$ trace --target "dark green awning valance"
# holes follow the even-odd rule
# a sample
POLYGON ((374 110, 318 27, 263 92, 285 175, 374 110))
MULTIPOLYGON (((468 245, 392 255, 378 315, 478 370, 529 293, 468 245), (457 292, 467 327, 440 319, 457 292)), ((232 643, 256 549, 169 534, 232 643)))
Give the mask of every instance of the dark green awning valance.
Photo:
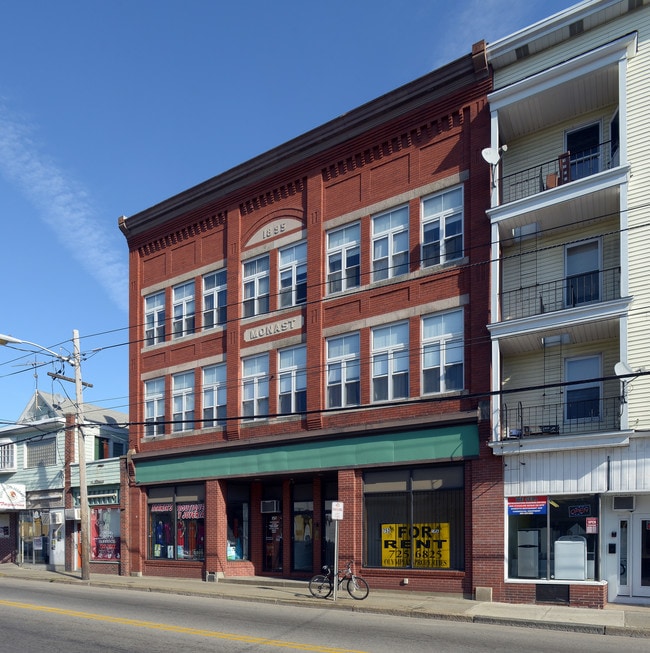
POLYGON ((276 444, 248 449, 224 450, 172 458, 140 461, 135 460, 136 478, 137 483, 170 482, 211 478, 244 477, 254 475, 306 472, 312 470, 348 468, 404 463, 457 461, 465 458, 479 456, 478 431, 476 424, 463 425, 387 433, 368 436, 353 436, 328 440, 303 441, 299 443, 276 444))

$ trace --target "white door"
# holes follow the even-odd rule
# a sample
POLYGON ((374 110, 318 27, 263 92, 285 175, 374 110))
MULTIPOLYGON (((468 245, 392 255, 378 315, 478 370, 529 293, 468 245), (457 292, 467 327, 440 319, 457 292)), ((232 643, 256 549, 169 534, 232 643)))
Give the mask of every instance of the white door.
POLYGON ((631 538, 632 536, 632 592, 633 596, 645 596, 650 597, 650 514, 633 515, 631 538))

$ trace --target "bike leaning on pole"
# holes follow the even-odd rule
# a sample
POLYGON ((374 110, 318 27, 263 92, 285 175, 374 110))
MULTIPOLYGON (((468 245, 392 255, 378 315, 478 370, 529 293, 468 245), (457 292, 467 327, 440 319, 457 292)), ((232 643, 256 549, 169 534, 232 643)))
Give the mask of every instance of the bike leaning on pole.
MULTIPOLYGON (((364 579, 354 574, 352 567, 354 561, 349 561, 345 571, 338 570, 337 579, 337 590, 339 592, 345 580, 347 580, 346 588, 349 595, 356 600, 363 600, 369 595, 369 585, 364 579)), ((309 582, 309 589, 311 594, 317 598, 328 598, 334 590, 333 571, 329 564, 322 567, 323 574, 316 574, 309 582)))

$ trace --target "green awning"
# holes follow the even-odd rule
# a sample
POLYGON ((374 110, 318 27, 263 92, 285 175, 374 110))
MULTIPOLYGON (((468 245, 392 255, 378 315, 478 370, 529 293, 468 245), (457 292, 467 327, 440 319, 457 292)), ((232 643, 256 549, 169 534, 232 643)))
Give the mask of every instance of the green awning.
POLYGON ((406 463, 455 461, 479 455, 478 427, 474 424, 463 425, 386 433, 368 436, 353 436, 328 440, 303 441, 299 443, 275 444, 264 447, 216 450, 209 453, 179 456, 172 458, 139 461, 135 459, 136 479, 138 483, 174 482, 210 478, 244 477, 257 475, 305 472, 315 470, 348 468, 406 463))

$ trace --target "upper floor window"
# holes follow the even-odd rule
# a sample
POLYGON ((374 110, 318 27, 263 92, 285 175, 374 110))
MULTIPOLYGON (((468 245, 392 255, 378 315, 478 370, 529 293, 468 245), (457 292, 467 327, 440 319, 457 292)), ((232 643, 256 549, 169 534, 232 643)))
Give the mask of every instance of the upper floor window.
POLYGON ((172 375, 172 418, 173 420, 172 431, 177 432, 191 430, 194 428, 194 371, 172 375))
POLYGON ((372 222, 373 279, 375 281, 390 278, 407 273, 409 269, 409 214, 408 207, 402 207, 373 217, 372 222))
POLYGON ((422 201, 422 266, 426 267, 457 259, 463 257, 463 191, 461 186, 427 198, 422 201))
POLYGON ((281 249, 279 256, 280 298, 280 307, 287 307, 292 306, 306 302, 307 286, 307 244, 304 242, 281 249))
POLYGON ((210 366, 203 369, 203 427, 208 427, 221 426, 225 425, 227 405, 226 368, 226 363, 210 366))
POLYGON ((165 430, 164 419, 165 421, 165 383, 164 378, 151 379, 145 382, 145 436, 149 437, 164 434, 165 430))
POLYGON ((194 299, 195 287, 194 280, 173 288, 173 337, 176 338, 193 333, 195 329, 195 303, 194 299))
POLYGON ((243 278, 243 316, 248 317, 269 312, 270 267, 268 254, 244 263, 243 278))
POLYGON ((327 408, 335 408, 356 405, 360 404, 360 340, 358 332, 330 338, 327 342, 327 408))
POLYGON ((570 307, 591 302, 596 302, 600 300, 600 240, 592 240, 574 245, 567 245, 565 250, 566 262, 566 306, 570 307))
POLYGON ((587 422, 599 420, 601 415, 601 381, 595 379, 601 378, 601 356, 586 356, 566 359, 565 364, 566 380, 568 384, 566 390, 566 421, 587 422), (574 383, 580 381, 583 383, 574 383))
POLYGON ((124 443, 104 437, 95 437, 94 456, 94 460, 100 460, 114 457, 118 457, 124 454, 125 447, 124 443))
POLYGON ((282 350, 279 353, 279 410, 280 414, 301 413, 306 412, 306 346, 300 346, 282 350))
POLYGON ((409 341, 408 322, 403 322, 372 329, 372 377, 373 401, 383 401, 409 397, 409 341))
POLYGON ((597 122, 566 133, 566 150, 569 154, 570 164, 570 180, 577 180, 598 173, 601 167, 600 160, 600 140, 601 130, 600 123, 597 122))
POLYGON ((221 270, 203 276, 203 329, 210 329, 216 326, 225 324, 227 319, 226 270, 221 270))
POLYGON ((464 387, 464 364, 463 313, 462 309, 450 312, 427 316, 422 319, 422 394, 436 393, 460 390, 464 387))
POLYGON ((56 447, 56 438, 50 438, 43 440, 28 442, 25 446, 25 464, 26 468, 33 468, 47 466, 53 466, 57 464, 56 447))
POLYGON ((0 471, 11 471, 16 470, 16 447, 15 443, 10 442, 8 443, 0 444, 0 471))
POLYGON ((165 292, 162 291, 145 297, 145 344, 148 346, 165 341, 165 292))
POLYGON ((244 419, 251 419, 262 416, 267 416, 269 412, 269 359, 268 354, 263 354, 244 358, 242 362, 243 368, 243 396, 242 411, 244 419))
POLYGON ((329 231, 327 235, 327 280, 329 293, 335 293, 360 286, 360 225, 356 223, 342 228, 329 231))

